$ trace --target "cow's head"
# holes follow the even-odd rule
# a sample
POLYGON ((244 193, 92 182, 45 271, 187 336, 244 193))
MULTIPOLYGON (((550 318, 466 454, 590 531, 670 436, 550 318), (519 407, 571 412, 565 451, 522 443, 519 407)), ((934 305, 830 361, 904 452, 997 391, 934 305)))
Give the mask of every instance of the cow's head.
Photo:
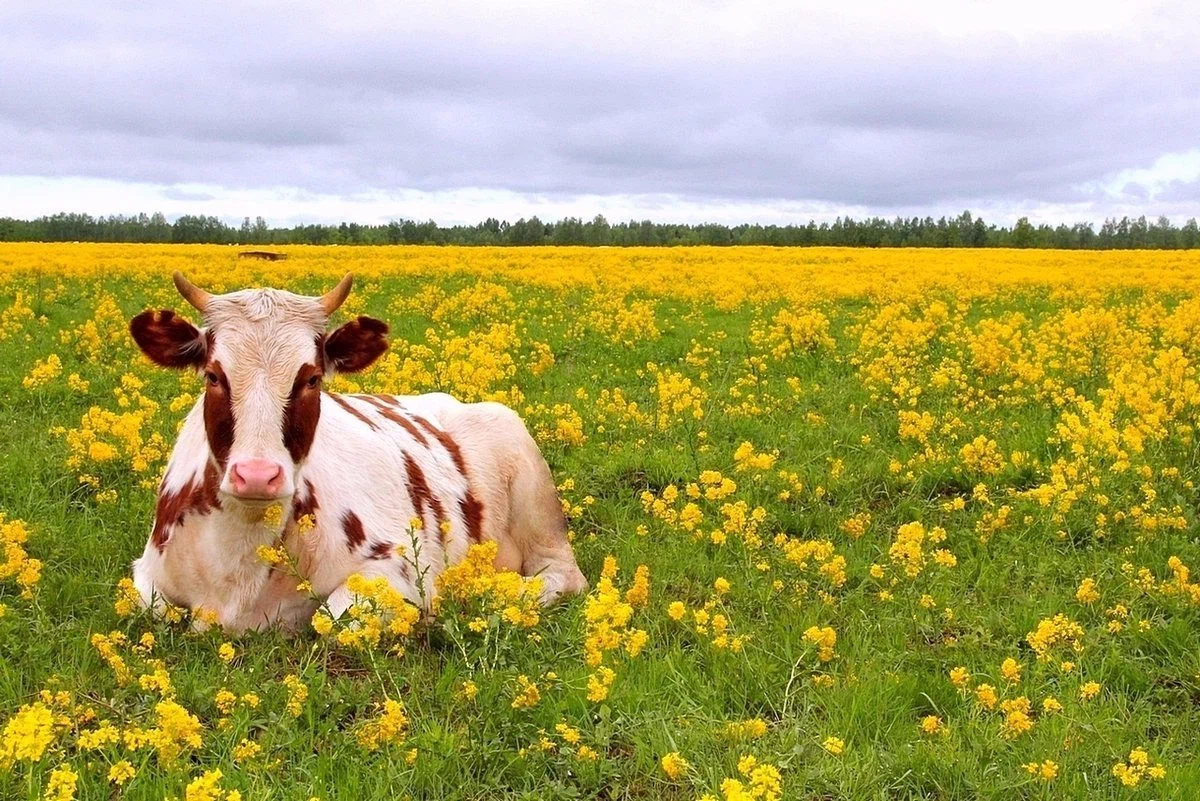
POLYGON ((139 348, 155 363, 166 367, 197 370, 204 376, 203 419, 211 454, 221 472, 220 492, 250 502, 288 499, 295 491, 298 470, 311 448, 319 419, 323 378, 338 372, 355 372, 366 368, 387 349, 387 324, 364 315, 326 334, 327 319, 347 299, 353 280, 348 273, 334 289, 318 299, 273 289, 254 289, 212 296, 175 272, 174 281, 183 298, 201 313, 205 326, 199 329, 170 310, 144 311, 131 320, 130 331, 139 348))

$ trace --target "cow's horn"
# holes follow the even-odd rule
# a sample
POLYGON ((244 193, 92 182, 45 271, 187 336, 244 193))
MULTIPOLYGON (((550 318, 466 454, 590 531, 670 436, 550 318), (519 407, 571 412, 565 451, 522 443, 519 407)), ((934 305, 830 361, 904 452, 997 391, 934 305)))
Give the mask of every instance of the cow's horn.
POLYGON ((351 273, 347 273, 335 287, 320 298, 319 301, 327 316, 333 314, 344 302, 352 289, 353 277, 351 273))
POLYGON ((176 271, 173 275, 173 280, 181 296, 191 305, 203 314, 213 296, 209 293, 196 286, 183 276, 181 272, 176 271))

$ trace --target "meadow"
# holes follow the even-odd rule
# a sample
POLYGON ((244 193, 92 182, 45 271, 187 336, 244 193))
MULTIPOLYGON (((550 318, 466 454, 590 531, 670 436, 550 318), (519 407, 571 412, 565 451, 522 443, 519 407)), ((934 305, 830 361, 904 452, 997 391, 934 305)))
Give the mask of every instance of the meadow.
POLYGON ((375 798, 902 799, 1193 798, 1200 783, 1200 582, 1197 421, 1200 410, 1200 253, 974 250, 286 247, 287 261, 254 263, 229 246, 0 244, 0 799, 350 800, 375 798), (392 324, 392 350, 368 373, 335 380, 330 389, 405 394, 436 390, 508 403, 523 414, 555 473, 589 593, 542 611, 524 602, 521 580, 493 571, 483 550, 448 577, 438 618, 381 617, 377 598, 302 635, 195 633, 184 609, 157 620, 137 610, 123 581, 150 531, 157 483, 179 423, 204 388, 197 376, 154 369, 131 344, 127 320, 146 307, 188 310, 169 281, 173 269, 213 292, 265 284, 318 295, 349 270, 358 284, 338 319, 367 312, 392 324))

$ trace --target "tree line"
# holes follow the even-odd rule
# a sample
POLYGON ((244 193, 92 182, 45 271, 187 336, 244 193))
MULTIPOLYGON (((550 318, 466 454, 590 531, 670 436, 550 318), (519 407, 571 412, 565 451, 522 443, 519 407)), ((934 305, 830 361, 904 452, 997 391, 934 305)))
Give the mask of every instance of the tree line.
POLYGON ((551 223, 535 217, 509 222, 491 218, 475 225, 442 226, 432 221, 398 220, 375 225, 353 223, 271 226, 261 217, 245 218, 240 226, 232 226, 213 216, 183 215, 170 222, 162 213, 96 217, 81 213, 61 213, 29 220, 0 217, 0 241, 174 243, 208 243, 250 245, 312 244, 358 244, 509 245, 660 246, 717 245, 908 247, 1003 247, 1073 249, 1187 249, 1200 247, 1200 230, 1194 217, 1178 227, 1165 217, 1106 219, 1097 229, 1090 221, 1069 225, 1034 225, 1024 216, 1011 226, 990 224, 966 211, 956 217, 837 219, 833 222, 781 225, 743 224, 738 225, 654 223, 648 220, 611 223, 599 214, 590 221, 569 217, 551 223))

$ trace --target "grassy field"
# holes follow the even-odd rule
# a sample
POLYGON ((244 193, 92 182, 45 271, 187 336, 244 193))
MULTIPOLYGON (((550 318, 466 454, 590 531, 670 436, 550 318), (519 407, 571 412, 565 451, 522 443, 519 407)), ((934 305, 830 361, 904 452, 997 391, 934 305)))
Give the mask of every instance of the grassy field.
POLYGON ((1200 783, 1200 594, 1196 512, 1200 253, 904 250, 288 248, 289 260, 263 266, 221 246, 0 245, 0 533, 0 798, 338 800, 381 798, 932 799, 1193 798, 1200 783), (224 636, 131 612, 119 586, 150 530, 157 481, 179 422, 202 389, 200 380, 150 367, 128 340, 127 319, 145 308, 184 308, 168 278, 175 268, 215 292, 265 284, 318 294, 349 269, 360 279, 341 316, 368 313, 392 324, 393 350, 372 370, 334 390, 407 393, 435 390, 507 402, 523 414, 558 479, 590 593, 533 616, 508 614, 504 576, 463 582, 439 619, 371 646, 343 622, 327 634, 224 636))

